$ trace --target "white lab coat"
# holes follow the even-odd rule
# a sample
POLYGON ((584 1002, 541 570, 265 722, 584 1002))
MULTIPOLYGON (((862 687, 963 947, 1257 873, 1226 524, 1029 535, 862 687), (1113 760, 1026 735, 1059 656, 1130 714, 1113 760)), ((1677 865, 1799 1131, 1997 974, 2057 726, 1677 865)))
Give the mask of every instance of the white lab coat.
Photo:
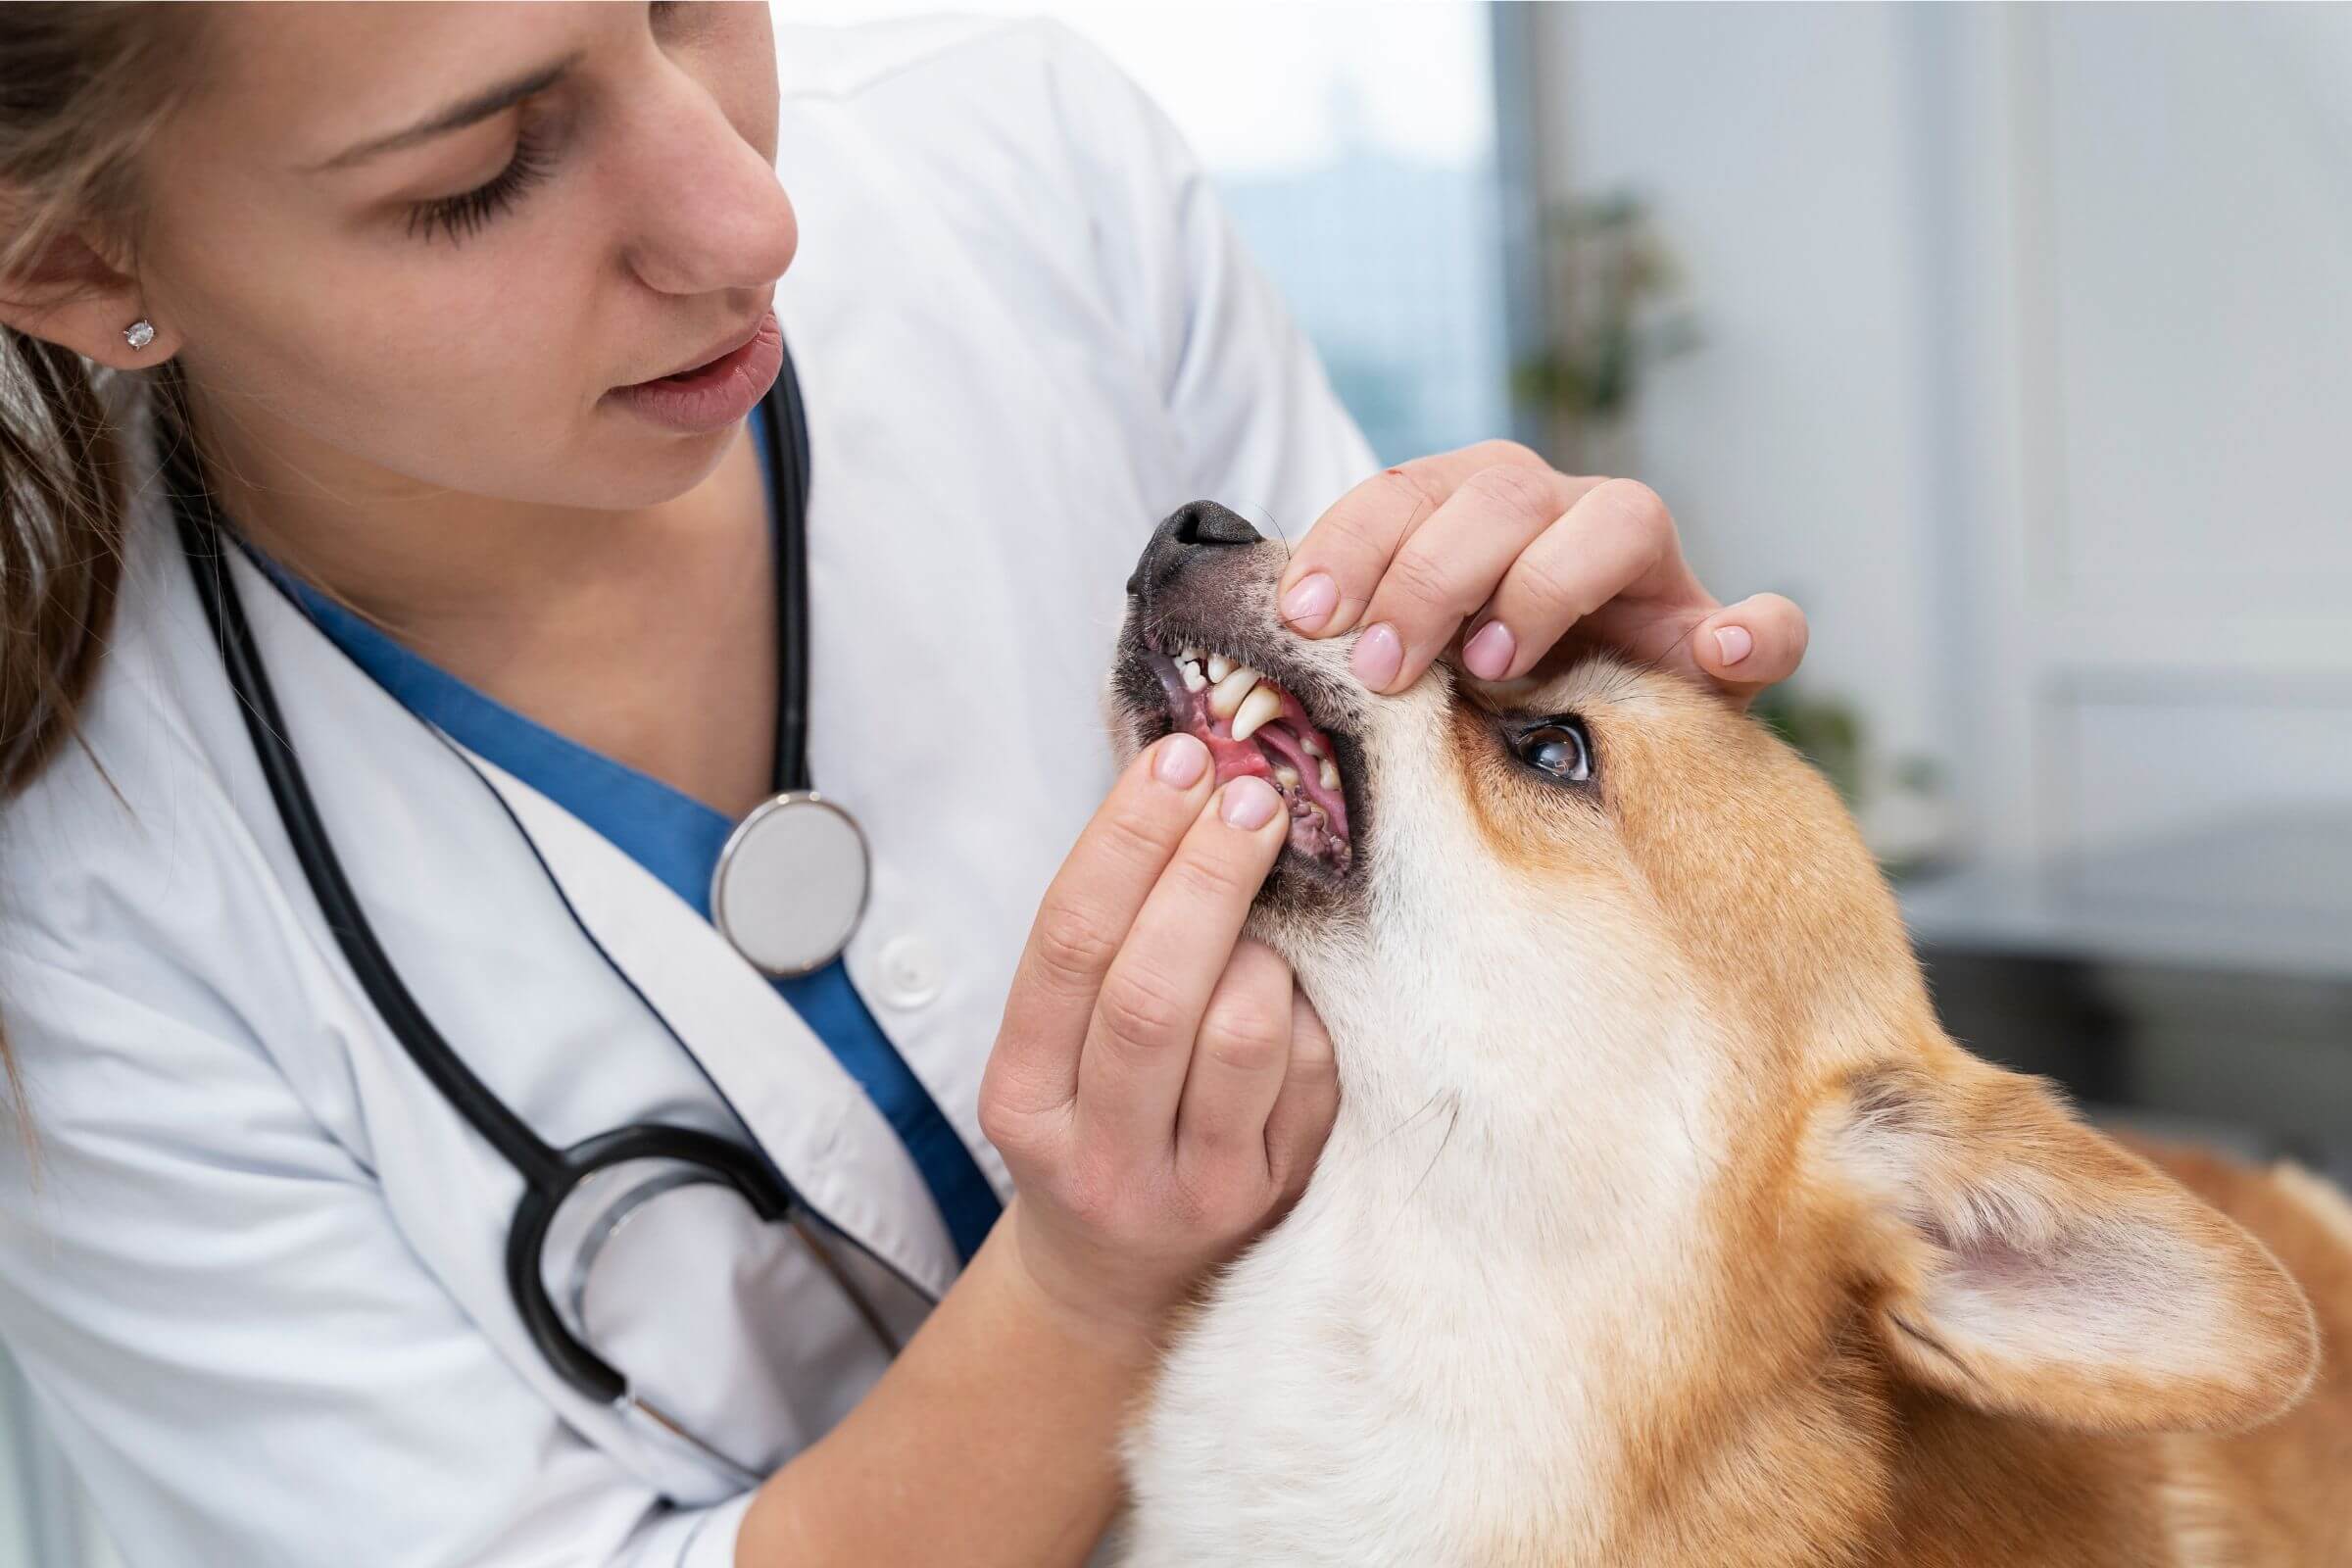
MULTIPOLYGON (((23 1065, 38 1151, 0 1150, 0 1328, 131 1564, 727 1564, 748 1496, 558 1381, 520 1329, 501 1269, 518 1178, 431 1090, 372 1012, 320 918, 266 791, 156 490, 143 426, 126 580, 83 735, 0 820, 0 1007, 23 1065)), ((1098 696, 1127 570, 1152 523, 1184 501, 1207 495, 1300 530, 1374 461, 1168 122, 1101 55, 1055 24, 956 20, 778 31, 783 87, 779 166, 804 240, 774 299, 806 389, 812 444, 812 770, 860 818, 874 850, 871 901, 845 962, 881 1024, 1003 1191, 1004 1170, 976 1128, 976 1087, 1035 903, 1110 777, 1098 696)), ((956 1258, 926 1186, 881 1116, 784 1003, 691 908, 578 819, 408 713, 240 558, 231 565, 320 808, 377 932, 428 1012, 475 1072, 551 1143, 663 1117, 751 1139, 875 1260, 936 1295, 956 1258)), ((882 1355, 793 1240, 715 1192, 661 1199, 601 1266, 597 1348, 737 1455, 772 1466, 823 1432, 880 1373, 882 1355)))

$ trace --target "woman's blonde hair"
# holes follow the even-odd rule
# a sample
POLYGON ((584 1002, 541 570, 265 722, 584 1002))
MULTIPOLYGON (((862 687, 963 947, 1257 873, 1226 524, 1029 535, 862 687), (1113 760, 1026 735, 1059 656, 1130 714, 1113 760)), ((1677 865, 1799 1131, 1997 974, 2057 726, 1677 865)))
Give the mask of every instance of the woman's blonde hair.
MULTIPOLYGON (((123 413, 132 397, 152 395, 163 425, 177 427, 186 404, 174 363, 150 371, 113 371, 63 346, 0 324, 0 801, 22 792, 76 731, 76 715, 103 651, 121 573, 126 498, 123 413)), ((140 155, 196 84, 201 5, 101 2, 97 3, 0 3, 0 295, 27 298, 59 237, 84 226, 109 234, 135 256, 147 206, 140 155)), ((0 1054, 20 1115, 24 1104, 16 1061, 0 1033, 0 1054)))

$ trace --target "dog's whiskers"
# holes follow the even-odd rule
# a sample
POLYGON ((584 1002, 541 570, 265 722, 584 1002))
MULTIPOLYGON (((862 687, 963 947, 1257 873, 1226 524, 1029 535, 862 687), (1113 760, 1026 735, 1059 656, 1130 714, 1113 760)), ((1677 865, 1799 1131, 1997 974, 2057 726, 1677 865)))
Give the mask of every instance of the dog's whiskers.
POLYGON ((1462 1100, 1458 1091, 1446 1092, 1448 1115, 1446 1129, 1424 1169, 1407 1195, 1408 1201, 1416 1196, 1450 1142, 1451 1136, 1458 1125, 1462 1100))

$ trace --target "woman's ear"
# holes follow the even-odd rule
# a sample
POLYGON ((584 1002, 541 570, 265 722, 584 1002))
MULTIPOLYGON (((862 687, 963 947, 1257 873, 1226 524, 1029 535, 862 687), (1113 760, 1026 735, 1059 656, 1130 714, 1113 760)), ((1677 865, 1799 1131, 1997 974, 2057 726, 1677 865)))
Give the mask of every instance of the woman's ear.
POLYGON ((1814 1157, 1862 1214, 1863 1263, 1877 1328, 1893 1364, 1911 1379, 1985 1410, 2094 1430, 2233 1429, 2280 1414, 2308 1389, 2318 1366, 2317 1325, 2300 1289, 2257 1239, 2142 1159, 2077 1120, 2046 1084, 1950 1050, 1940 1060, 1872 1068, 1842 1085, 1815 1116, 1814 1157))
MULTIPOLYGON (((135 349, 124 332, 147 312, 128 258, 108 253, 118 248, 82 231, 57 227, 0 278, 0 322, 118 369, 144 369, 169 360, 178 349, 178 338, 166 322, 151 322, 154 335, 135 349)), ((0 202, 0 211, 15 215, 10 202, 0 202)))

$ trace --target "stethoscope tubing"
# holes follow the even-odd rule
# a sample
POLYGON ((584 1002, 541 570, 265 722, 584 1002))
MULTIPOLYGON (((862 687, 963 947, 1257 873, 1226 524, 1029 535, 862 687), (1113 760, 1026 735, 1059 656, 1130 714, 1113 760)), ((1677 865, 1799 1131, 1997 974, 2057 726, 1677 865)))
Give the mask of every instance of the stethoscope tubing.
MULTIPOLYGON (((736 1192, 762 1221, 789 1220, 890 1351, 897 1340, 800 1216, 815 1213, 756 1151, 699 1129, 656 1122, 613 1129, 560 1149, 540 1138, 465 1064, 407 986, 367 918, 317 807, 223 554, 227 535, 192 455, 183 444, 166 458, 165 479, 182 550, 196 574, 200 600, 272 801, 327 925, 371 1004, 433 1089, 517 1172, 524 1184, 509 1231, 504 1272, 519 1317, 560 1377, 578 1393, 609 1405, 641 1408, 727 1468, 748 1474, 632 1393, 625 1377, 571 1333, 548 1291, 540 1261, 546 1236, 564 1200, 586 1180, 616 1165, 644 1159, 680 1163, 736 1192)), ((787 788, 807 782, 808 600, 805 574, 808 428, 789 350, 777 383, 789 419, 779 419, 772 396, 760 405, 778 462, 780 535, 776 553, 780 602, 777 778, 787 788)))
POLYGON ((602 1170, 633 1160, 658 1159, 688 1163, 735 1190, 763 1221, 787 1217, 796 1198, 749 1149, 699 1129, 657 1123, 612 1129, 560 1150, 539 1138, 461 1059, 403 981, 362 910, 307 783, 215 532, 205 541, 184 510, 179 516, 182 545, 198 567, 202 600, 271 796, 327 922, 369 1002, 436 1091, 517 1171, 525 1184, 509 1230, 506 1269, 510 1292, 528 1331, 568 1385, 600 1402, 612 1403, 627 1395, 627 1379, 568 1331, 549 1295, 539 1265, 540 1250, 557 1209, 573 1189, 602 1170))
POLYGON ((807 518, 809 497, 810 451, 806 410, 788 343, 784 348, 778 380, 759 405, 776 468, 778 534, 774 556, 778 616, 778 717, 773 778, 778 793, 798 793, 811 790, 808 746, 809 714, 809 629, 811 618, 808 583, 807 518))

